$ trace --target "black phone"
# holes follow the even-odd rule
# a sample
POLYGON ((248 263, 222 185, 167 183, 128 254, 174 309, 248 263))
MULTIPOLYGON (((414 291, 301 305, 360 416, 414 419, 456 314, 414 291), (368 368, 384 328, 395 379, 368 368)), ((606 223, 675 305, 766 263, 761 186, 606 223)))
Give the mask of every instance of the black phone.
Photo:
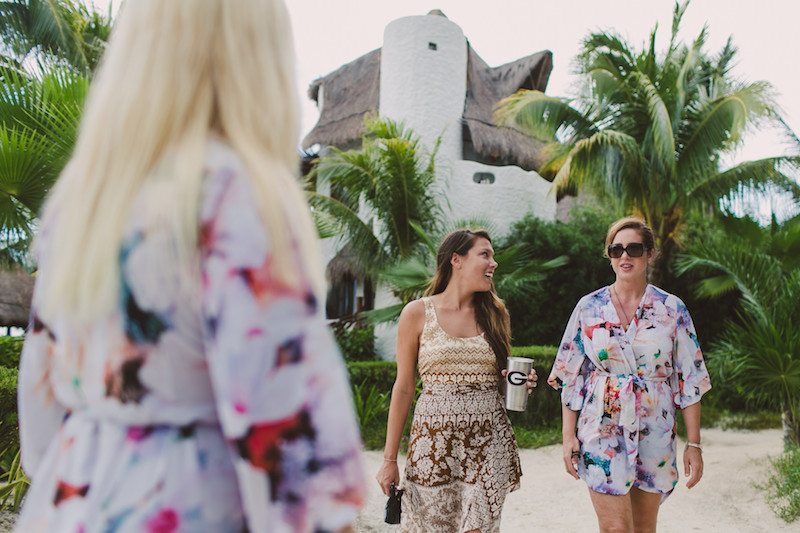
POLYGON ((390 486, 388 502, 386 503, 385 518, 385 522, 388 524, 400 524, 401 508, 401 498, 403 493, 403 489, 398 488, 393 482, 390 486))

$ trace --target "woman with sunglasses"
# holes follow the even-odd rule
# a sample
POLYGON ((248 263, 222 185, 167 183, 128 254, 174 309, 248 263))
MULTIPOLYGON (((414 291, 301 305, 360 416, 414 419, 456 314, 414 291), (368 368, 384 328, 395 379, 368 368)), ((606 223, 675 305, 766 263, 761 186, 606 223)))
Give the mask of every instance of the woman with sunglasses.
POLYGON ((648 267, 656 254, 653 231, 638 218, 623 218, 610 225, 606 239, 606 253, 616 276, 615 282, 581 298, 570 318, 548 382, 561 391, 564 462, 567 473, 586 482, 598 519, 600 531, 655 532, 659 506, 678 483, 675 408, 682 409, 688 438, 682 457, 688 489, 697 484, 704 472, 700 440, 700 398, 711 386, 691 317, 679 298, 647 283, 648 267))

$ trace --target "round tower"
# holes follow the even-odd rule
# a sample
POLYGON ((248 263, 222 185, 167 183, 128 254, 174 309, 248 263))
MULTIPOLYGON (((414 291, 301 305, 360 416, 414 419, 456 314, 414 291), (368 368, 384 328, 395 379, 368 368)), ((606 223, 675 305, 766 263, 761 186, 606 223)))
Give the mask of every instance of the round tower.
POLYGON ((385 29, 381 58, 379 111, 380 115, 403 123, 417 133, 426 147, 430 148, 437 137, 443 137, 438 159, 444 161, 461 160, 462 144, 461 120, 464 109, 467 72, 467 43, 461 28, 436 10, 425 16, 413 16, 401 18, 389 23, 385 29))

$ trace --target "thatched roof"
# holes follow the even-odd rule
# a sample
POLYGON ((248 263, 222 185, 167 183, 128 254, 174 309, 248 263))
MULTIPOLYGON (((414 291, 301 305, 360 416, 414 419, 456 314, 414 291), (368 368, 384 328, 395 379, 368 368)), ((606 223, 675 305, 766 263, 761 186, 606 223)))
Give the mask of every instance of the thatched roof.
POLYGON ((8 270, 0 269, 0 325, 7 326, 27 327, 33 290, 34 278, 29 274, 21 270, 8 270))
POLYGON ((330 261, 326 268, 326 275, 331 284, 341 283, 346 281, 350 277, 362 279, 367 275, 366 271, 357 259, 350 246, 346 244, 330 261))
POLYGON ((367 113, 377 114, 378 109, 380 74, 381 49, 376 49, 345 65, 328 75, 312 82, 308 92, 309 98, 319 104, 319 90, 323 89, 320 117, 316 125, 303 140, 302 145, 306 150, 315 144, 343 147, 361 140, 364 118, 367 113))
MULTIPOLYGON (((513 164, 528 170, 536 169, 541 162, 537 156, 541 145, 518 131, 493 125, 493 109, 499 100, 521 89, 545 90, 552 67, 552 52, 543 51, 497 67, 488 67, 467 41, 468 53, 466 102, 463 115, 465 140, 470 140, 477 155, 495 164, 513 164)), ((309 88, 309 97, 320 105, 319 92, 323 90, 319 122, 304 138, 302 146, 307 149, 315 144, 330 145, 345 148, 360 142, 365 114, 378 112, 379 106, 379 94, 381 49, 377 49, 312 82, 309 88)), ((445 16, 440 12, 430 12, 435 16, 445 16)))
POLYGON ((497 164, 513 164, 527 170, 535 170, 542 162, 538 156, 542 144, 533 140, 529 136, 507 127, 494 126, 493 113, 497 102, 521 89, 545 90, 552 68, 552 53, 548 51, 539 52, 510 63, 493 68, 488 66, 472 48, 468 45, 467 84, 468 88, 463 119, 466 126, 464 134, 469 134, 475 152, 497 164))
POLYGON ((330 283, 334 285, 342 283, 346 283, 350 282, 351 278, 364 279, 367 275, 367 271, 357 258, 349 244, 345 244, 343 248, 328 262, 328 266, 325 269, 325 275, 330 283))

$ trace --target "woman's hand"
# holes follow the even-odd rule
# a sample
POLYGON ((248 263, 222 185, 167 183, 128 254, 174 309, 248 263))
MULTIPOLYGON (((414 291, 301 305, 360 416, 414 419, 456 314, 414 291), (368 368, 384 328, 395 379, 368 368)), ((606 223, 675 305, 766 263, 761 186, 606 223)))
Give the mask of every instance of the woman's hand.
POLYGON ((579 476, 577 472, 578 461, 580 461, 580 443, 575 435, 567 436, 563 436, 563 458, 566 472, 574 478, 579 480, 579 476))
POLYGON ((703 460, 701 450, 695 447, 686 446, 683 456, 685 474, 688 478, 686 486, 690 489, 698 483, 702 477, 703 473, 703 460))
POLYGON ((396 461, 387 461, 385 459, 376 476, 376 479, 381 487, 384 495, 388 496, 391 483, 398 487, 400 479, 398 465, 396 461))
MULTIPOLYGON (((526 384, 528 389, 527 391, 529 395, 533 392, 533 390, 537 385, 538 376, 535 370, 536 369, 532 369, 528 376, 526 384)), ((501 371, 502 378, 506 378, 508 371, 506 368, 501 371)))

